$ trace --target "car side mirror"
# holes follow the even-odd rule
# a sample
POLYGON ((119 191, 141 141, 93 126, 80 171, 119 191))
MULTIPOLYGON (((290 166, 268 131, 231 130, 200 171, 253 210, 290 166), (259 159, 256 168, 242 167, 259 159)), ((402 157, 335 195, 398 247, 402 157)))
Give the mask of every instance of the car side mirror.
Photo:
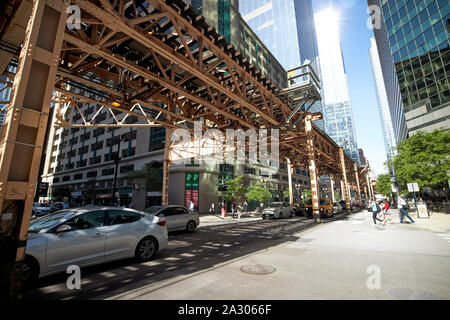
POLYGON ((61 225, 56 229, 56 233, 62 233, 67 232, 72 230, 72 228, 68 225, 61 225))

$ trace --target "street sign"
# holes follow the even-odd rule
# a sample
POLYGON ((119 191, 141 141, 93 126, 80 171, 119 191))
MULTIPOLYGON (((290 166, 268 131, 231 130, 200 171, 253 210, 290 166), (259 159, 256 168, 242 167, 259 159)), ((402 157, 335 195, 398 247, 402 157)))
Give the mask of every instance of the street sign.
POLYGON ((187 172, 185 175, 185 190, 198 190, 199 188, 199 173, 197 172, 187 172))
POLYGON ((419 187, 417 183, 407 183, 407 187, 409 192, 419 192, 419 187))

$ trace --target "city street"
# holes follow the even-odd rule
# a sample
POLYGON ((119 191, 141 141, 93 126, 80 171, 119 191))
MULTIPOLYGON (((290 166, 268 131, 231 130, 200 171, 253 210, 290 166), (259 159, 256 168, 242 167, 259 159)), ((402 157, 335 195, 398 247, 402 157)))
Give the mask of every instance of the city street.
POLYGON ((258 219, 215 225, 211 224, 199 227, 193 234, 179 232, 169 235, 169 246, 148 263, 137 263, 132 260, 124 260, 81 270, 82 282, 80 290, 68 290, 66 284, 67 274, 62 274, 42 279, 40 285, 23 293, 24 299, 217 299, 231 300, 252 299, 450 299, 450 293, 450 215, 433 214, 430 219, 416 219, 416 225, 399 225, 398 212, 394 210, 393 219, 384 226, 372 226, 372 214, 366 211, 348 215, 340 215, 324 220, 322 225, 314 226, 311 220, 300 217, 288 219, 263 221, 258 219), (367 282, 373 271, 367 269, 378 269, 380 288, 368 289, 367 282), (261 274, 250 274, 242 271, 254 271, 261 274))

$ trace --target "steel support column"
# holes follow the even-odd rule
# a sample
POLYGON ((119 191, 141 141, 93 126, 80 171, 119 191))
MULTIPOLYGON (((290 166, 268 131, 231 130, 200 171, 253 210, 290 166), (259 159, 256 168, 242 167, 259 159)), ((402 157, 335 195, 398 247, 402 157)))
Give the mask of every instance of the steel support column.
POLYGON ((330 181, 331 193, 332 202, 334 203, 335 202, 334 189, 334 182, 333 177, 330 177, 330 181))
POLYGON ((358 167, 356 162, 354 162, 354 168, 356 180, 356 187, 357 199, 360 205, 362 204, 361 191, 359 179, 358 167))
POLYGON ((294 201, 293 196, 292 179, 293 168, 292 167, 291 162, 289 158, 286 158, 287 164, 288 175, 289 187, 289 201, 290 205, 293 205, 294 201))
POLYGON ((168 199, 169 177, 170 168, 171 162, 169 157, 170 153, 170 149, 172 130, 167 128, 166 129, 165 147, 164 150, 163 173, 163 177, 162 196, 162 205, 168 205, 169 203, 168 199))
POLYGON ((305 118, 305 128, 307 139, 308 163, 309 170, 310 176, 311 194, 312 206, 312 213, 314 220, 315 224, 320 224, 321 222, 319 200, 319 193, 318 176, 316 160, 316 155, 314 149, 314 137, 312 133, 312 115, 308 114, 305 118))
POLYGON ((340 150, 339 151, 341 163, 341 169, 343 177, 342 185, 343 187, 343 192, 344 198, 346 202, 346 209, 349 213, 350 209, 351 211, 350 194, 349 187, 347 177, 346 167, 345 164, 344 151, 342 147, 338 149, 340 150))
POLYGON ((32 210, 47 125, 52 95, 66 21, 66 9, 68 1, 35 0, 19 59, 18 70, 14 80, 12 94, 6 118, 5 129, 0 140, 0 210, 2 214, 1 225, 1 236, 7 244, 6 252, 2 252, 2 263, 6 263, 10 273, 11 286, 9 293, 11 298, 17 298, 20 287, 19 275, 25 255, 27 236, 32 210))

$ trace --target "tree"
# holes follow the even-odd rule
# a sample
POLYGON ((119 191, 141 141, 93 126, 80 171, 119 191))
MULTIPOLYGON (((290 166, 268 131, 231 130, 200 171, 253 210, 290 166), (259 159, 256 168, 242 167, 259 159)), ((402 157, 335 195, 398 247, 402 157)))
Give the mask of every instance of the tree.
POLYGON ((335 201, 341 201, 341 197, 340 193, 335 190, 333 191, 334 195, 335 201))
POLYGON ((283 193, 284 201, 289 201, 290 195, 289 190, 285 190, 283 193))
POLYGON ((375 188, 377 192, 385 196, 389 196, 392 192, 391 184, 392 186, 391 178, 390 174, 380 174, 377 179, 375 188))
POLYGON ((236 201, 243 200, 241 199, 245 196, 246 190, 246 189, 243 183, 243 178, 244 177, 240 176, 233 179, 227 180, 227 190, 225 194, 225 200, 228 201, 236 201))
POLYGON ((265 187, 263 183, 259 182, 259 183, 249 187, 247 192, 246 195, 248 201, 258 201, 263 203, 267 203, 269 201, 271 194, 269 190, 265 187))
POLYGON ((303 200, 306 201, 311 200, 312 196, 312 193, 310 189, 305 189, 302 194, 303 196, 303 200))
POLYGON ((407 183, 417 182, 420 188, 428 187, 431 188, 440 188, 446 186, 449 179, 450 165, 449 159, 450 151, 450 130, 441 129, 430 132, 419 132, 405 140, 400 142, 397 147, 398 155, 394 157, 394 165, 397 177, 404 191, 407 187, 407 183))

